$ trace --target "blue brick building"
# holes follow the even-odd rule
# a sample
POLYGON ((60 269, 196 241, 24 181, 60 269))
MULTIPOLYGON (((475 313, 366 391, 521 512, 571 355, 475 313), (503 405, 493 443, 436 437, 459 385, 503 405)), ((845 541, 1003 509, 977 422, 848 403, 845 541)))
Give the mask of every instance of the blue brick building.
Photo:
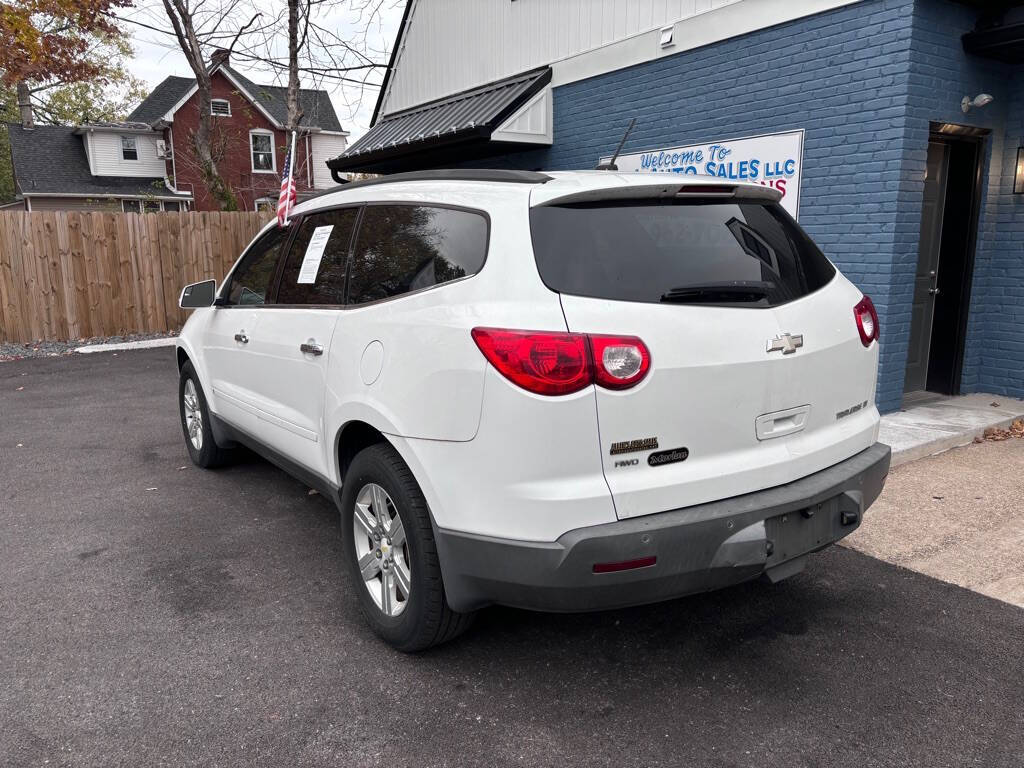
POLYGON ((592 168, 617 145, 631 119, 637 118, 622 154, 802 131, 799 184, 799 221, 832 260, 873 299, 881 317, 883 350, 876 398, 883 412, 897 409, 909 391, 981 392, 1024 397, 1024 194, 1013 193, 1024 182, 1024 48, 1024 7, 939 0, 707 0, 703 2, 581 1, 573 12, 507 0, 481 0, 473 11, 459 5, 460 24, 453 23, 454 0, 413 0, 409 4, 370 132, 332 163, 334 169, 385 172, 456 164, 552 170, 592 168))

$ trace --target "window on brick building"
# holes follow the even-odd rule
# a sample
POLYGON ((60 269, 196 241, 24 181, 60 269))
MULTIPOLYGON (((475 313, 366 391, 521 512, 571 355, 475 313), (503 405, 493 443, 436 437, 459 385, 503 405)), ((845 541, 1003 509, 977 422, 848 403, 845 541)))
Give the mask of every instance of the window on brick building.
POLYGON ((273 134, 269 132, 250 131, 251 162, 252 172, 275 172, 276 168, 273 147, 273 134))
POLYGON ((231 111, 230 102, 226 99, 211 99, 211 115, 216 116, 231 116, 231 111))

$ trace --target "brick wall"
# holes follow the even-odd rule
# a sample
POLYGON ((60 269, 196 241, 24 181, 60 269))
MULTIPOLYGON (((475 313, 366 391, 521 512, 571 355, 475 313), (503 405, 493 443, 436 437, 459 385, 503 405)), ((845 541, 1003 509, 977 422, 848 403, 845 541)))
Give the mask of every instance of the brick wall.
POLYGON ((554 89, 555 134, 553 147, 505 156, 492 162, 507 167, 557 169, 591 168, 615 147, 631 116, 639 119, 624 152, 805 128, 800 223, 852 281, 873 298, 881 318, 883 343, 876 401, 883 412, 897 409, 902 399, 930 120, 983 126, 993 131, 985 149, 992 159, 986 181, 963 381, 964 390, 1022 394, 1021 362, 1024 346, 1024 228, 1022 200, 1008 193, 1016 150, 1024 130, 1024 79, 1005 65, 964 55, 959 36, 974 27, 977 10, 945 0, 867 0, 853 5, 554 89), (964 116, 958 105, 962 96, 985 91, 997 96, 995 104, 964 116))
POLYGON ((900 205, 906 220, 898 238, 909 247, 908 262, 893 265, 901 283, 911 284, 915 262, 929 127, 929 121, 948 122, 991 129, 985 145, 983 193, 971 296, 962 385, 964 392, 980 391, 1024 396, 1024 308, 1024 200, 1012 195, 1013 167, 1024 130, 1024 72, 1001 63, 963 54, 959 37, 974 26, 976 10, 945 0, 917 0, 914 11, 903 182, 906 197, 900 205), (963 113, 958 103, 965 94, 973 97, 982 91, 992 94, 996 100, 985 108, 963 113))
MULTIPOLYGON (((218 171, 234 193, 240 210, 254 211, 254 201, 261 197, 269 197, 276 201, 280 188, 280 176, 289 139, 284 131, 275 129, 266 117, 240 94, 226 77, 218 72, 211 79, 212 99, 228 99, 231 105, 231 117, 213 117, 213 134, 211 145, 221 146, 224 158, 218 165, 218 171), (273 130, 277 173, 256 173, 252 171, 248 132, 253 129, 273 130)), ((201 211, 220 210, 220 206, 209 193, 202 179, 197 159, 189 137, 193 135, 198 126, 198 96, 194 95, 175 113, 172 127, 175 159, 176 185, 184 191, 194 190, 195 202, 194 208, 201 211)), ((296 148, 300 157, 296 183, 299 191, 311 188, 307 181, 308 159, 306 155, 306 141, 300 140, 296 148)))
POLYGON ((977 379, 971 381, 969 391, 993 392, 1024 398, 1024 195, 1012 195, 1012 188, 1018 147, 1024 146, 1024 67, 1016 67, 1008 81, 1009 98, 1002 153, 994 152, 988 202, 984 217, 985 237, 984 247, 978 247, 982 256, 981 269, 976 269, 972 302, 972 322, 968 337, 968 350, 977 360, 977 379))

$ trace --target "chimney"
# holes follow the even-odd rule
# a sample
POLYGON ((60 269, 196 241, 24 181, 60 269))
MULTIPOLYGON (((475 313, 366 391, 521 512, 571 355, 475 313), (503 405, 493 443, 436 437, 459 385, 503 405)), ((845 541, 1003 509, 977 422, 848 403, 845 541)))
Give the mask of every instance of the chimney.
POLYGON ((230 50, 228 49, 219 48, 214 50, 210 57, 210 63, 211 69, 220 65, 230 65, 230 50))
POLYGON ((27 130, 32 130, 34 126, 33 114, 29 89, 26 81, 19 81, 17 84, 17 99, 22 125, 27 130))

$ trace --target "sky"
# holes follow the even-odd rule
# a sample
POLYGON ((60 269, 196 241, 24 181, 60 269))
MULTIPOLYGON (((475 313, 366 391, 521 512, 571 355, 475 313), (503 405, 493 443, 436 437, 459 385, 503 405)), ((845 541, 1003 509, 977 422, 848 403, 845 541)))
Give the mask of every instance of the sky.
MULTIPOLYGON (((386 64, 401 20, 405 0, 382 0, 379 17, 370 22, 366 14, 357 10, 369 0, 342 0, 335 11, 324 17, 322 24, 347 40, 365 37, 368 52, 375 60, 386 64)), ((132 35, 134 54, 131 71, 151 88, 170 75, 193 77, 192 72, 185 58, 170 35, 129 22, 122 26, 132 35)), ((368 130, 379 89, 329 82, 315 83, 304 77, 301 87, 321 87, 328 91, 343 128, 351 133, 350 144, 368 130)), ((156 2, 137 2, 137 7, 121 12, 128 19, 170 31, 170 26, 156 2)), ((236 59, 231 65, 255 82, 266 84, 284 84, 269 71, 262 71, 236 59)), ((379 84, 384 71, 379 69, 369 79, 379 84)), ((260 0, 277 8, 283 7, 281 0, 260 0)))

